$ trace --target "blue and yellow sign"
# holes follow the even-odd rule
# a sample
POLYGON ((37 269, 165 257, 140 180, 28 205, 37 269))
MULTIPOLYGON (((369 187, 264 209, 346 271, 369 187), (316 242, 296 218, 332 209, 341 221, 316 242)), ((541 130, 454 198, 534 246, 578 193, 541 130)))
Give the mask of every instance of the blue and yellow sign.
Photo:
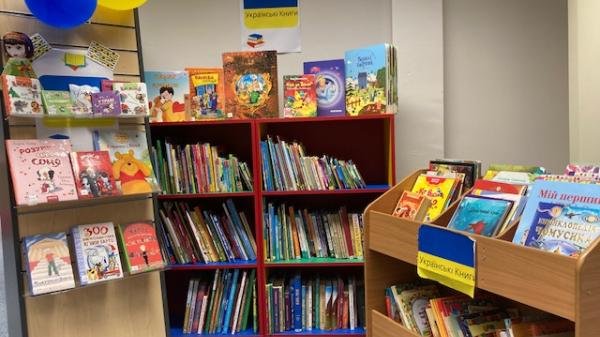
POLYGON ((419 228, 418 241, 417 272, 420 277, 437 281, 442 284, 472 297, 474 296, 476 277, 475 260, 476 244, 475 240, 466 235, 447 230, 436 226, 423 225, 419 228))
POLYGON ((284 52, 299 52, 300 48, 299 9, 298 0, 241 0, 242 4, 241 23, 242 43, 244 50, 276 50, 281 53, 284 52))

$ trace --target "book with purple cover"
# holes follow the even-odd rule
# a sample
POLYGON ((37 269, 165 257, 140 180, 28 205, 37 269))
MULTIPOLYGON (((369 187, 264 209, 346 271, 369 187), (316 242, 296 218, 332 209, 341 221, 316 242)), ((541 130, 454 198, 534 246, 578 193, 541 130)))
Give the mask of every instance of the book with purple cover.
POLYGON ((316 87, 317 101, 317 112, 318 116, 341 116, 345 115, 345 63, 343 59, 338 59, 334 60, 329 60, 309 62, 304 62, 304 74, 314 74, 316 87))
POLYGON ((120 97, 115 92, 109 91, 94 93, 91 94, 92 106, 92 110, 94 115, 121 115, 121 104, 120 97))

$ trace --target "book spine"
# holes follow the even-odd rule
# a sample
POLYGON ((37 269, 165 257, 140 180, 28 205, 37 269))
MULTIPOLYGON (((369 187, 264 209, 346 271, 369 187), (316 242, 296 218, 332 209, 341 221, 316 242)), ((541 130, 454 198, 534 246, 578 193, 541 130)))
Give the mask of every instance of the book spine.
POLYGON ((189 281, 187 297, 186 302, 186 306, 184 315, 183 326, 183 332, 185 333, 189 332, 187 330, 187 323, 189 319, 190 312, 191 306, 191 301, 193 293, 193 289, 195 282, 193 279, 189 281))
POLYGON ((224 308, 225 314, 223 327, 221 333, 226 334, 229 328, 231 316, 234 305, 234 300, 236 292, 237 283, 239 275, 239 269, 234 269, 232 282, 231 283, 231 288, 226 302, 223 308, 224 308))
POLYGON ((293 288, 292 286, 293 294, 293 308, 294 318, 293 316, 294 324, 294 332, 302 332, 302 283, 300 274, 296 274, 293 279, 293 288))
POLYGON ((85 252, 79 227, 74 227, 71 231, 74 246, 75 250, 76 258, 80 281, 81 284, 84 285, 88 284, 89 282, 87 275, 87 266, 85 252))

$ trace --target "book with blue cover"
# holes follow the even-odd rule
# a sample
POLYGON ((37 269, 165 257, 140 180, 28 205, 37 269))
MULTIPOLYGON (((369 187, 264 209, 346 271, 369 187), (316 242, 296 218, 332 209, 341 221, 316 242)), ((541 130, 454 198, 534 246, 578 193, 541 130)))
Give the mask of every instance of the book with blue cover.
POLYGON ((512 206, 512 202, 507 200, 487 198, 470 195, 463 198, 448 225, 449 228, 476 234, 486 236, 491 236, 496 235, 512 206))
POLYGON ((317 102, 317 116, 341 116, 345 115, 345 63, 343 59, 337 59, 335 60, 328 60, 308 62, 304 62, 304 74, 315 74, 315 79, 317 102))

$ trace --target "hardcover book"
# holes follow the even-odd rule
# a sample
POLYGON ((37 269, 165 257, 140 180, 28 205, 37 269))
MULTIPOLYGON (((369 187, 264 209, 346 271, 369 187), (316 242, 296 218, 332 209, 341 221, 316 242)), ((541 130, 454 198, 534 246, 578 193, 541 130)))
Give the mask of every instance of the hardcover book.
POLYGON ((507 200, 496 199, 473 196, 465 196, 461 201, 455 213, 449 223, 448 228, 454 229, 467 232, 485 236, 491 236, 496 235, 512 206, 512 202, 507 200))
POLYGON ((84 285, 123 277, 123 273, 114 226, 111 222, 104 223, 81 225, 75 227, 71 230, 76 256, 78 271, 81 284, 84 285))
POLYGON ((150 122, 178 122, 190 119, 187 114, 185 108, 185 96, 190 94, 189 81, 188 73, 185 71, 162 72, 158 71, 147 71, 144 73, 150 101, 150 122))
POLYGON ((113 83, 113 90, 119 95, 121 103, 121 115, 137 116, 146 116, 149 112, 149 107, 146 83, 113 83))
POLYGON ((456 183, 456 179, 430 176, 424 175, 420 175, 417 179, 413 187, 412 192, 428 197, 431 201, 431 205, 429 208, 425 217, 425 221, 428 222, 434 220, 446 209, 453 194, 454 188, 456 183))
POLYGON ((317 112, 318 116, 344 116, 346 111, 345 94, 345 63, 343 59, 331 60, 308 62, 304 62, 304 74, 315 74, 315 81, 317 101, 317 112))
POLYGON ((31 78, 22 77, 18 77, 10 75, 2 75, 2 89, 4 98, 5 112, 6 116, 17 115, 41 115, 44 113, 42 105, 42 98, 41 93, 42 89, 39 80, 31 78))
POLYGON ((78 193, 80 199, 91 198, 106 196, 118 195, 119 191, 116 186, 112 171, 112 167, 109 155, 107 151, 90 151, 86 152, 71 152, 71 160, 78 193))
POLYGON ((73 176, 69 156, 71 149, 70 141, 62 140, 6 140, 7 150, 17 205, 26 205, 49 202, 72 200, 78 199, 73 176))
POLYGON ((114 91, 113 86, 116 83, 128 83, 124 81, 106 80, 101 80, 101 92, 112 92, 114 91))
POLYGON ((225 100, 224 89, 224 74, 222 68, 185 68, 189 76, 189 87, 190 93, 192 118, 197 120, 208 119, 217 119, 227 117, 231 117, 231 115, 225 116, 223 105, 225 100))
POLYGON ((477 161, 456 160, 448 159, 439 159, 435 160, 431 160, 429 164, 429 169, 433 171, 444 172, 450 172, 461 173, 465 174, 464 185, 465 190, 470 189, 474 184, 477 179, 479 179, 481 172, 481 162, 477 161))
POLYGON ((315 76, 311 74, 304 75, 288 75, 284 76, 284 117, 315 117, 317 113, 317 104, 315 88, 315 76))
POLYGON ((423 220, 432 202, 426 197, 422 195, 408 191, 404 191, 401 196, 392 215, 395 216, 412 220, 419 221, 423 220))
POLYGON ((91 93, 92 109, 93 115, 108 115, 108 116, 121 114, 121 105, 120 96, 115 93, 111 91, 105 91, 97 93, 91 93))
POLYGON ((257 118, 278 117, 278 85, 277 62, 277 55, 276 51, 260 51, 256 52, 239 52, 223 53, 223 59, 225 98, 225 110, 232 113, 234 118, 257 118))
POLYGON ((42 90, 42 94, 43 102, 47 115, 73 115, 74 111, 73 104, 71 100, 70 95, 68 91, 42 90))
POLYGON ((69 90, 71 101, 76 108, 77 106, 76 112, 83 114, 92 114, 92 94, 100 92, 100 88, 88 85, 81 85, 69 84, 69 90))
POLYGON ((71 265, 71 260, 68 246, 66 233, 57 233, 55 234, 44 234, 25 237, 23 240, 26 262, 25 264, 28 277, 30 291, 32 295, 37 295, 74 288, 75 286, 73 271, 71 265))
POLYGON ((163 259, 155 228, 151 222, 137 222, 117 226, 121 243, 122 253, 129 272, 133 274, 161 268, 164 266, 163 259))

